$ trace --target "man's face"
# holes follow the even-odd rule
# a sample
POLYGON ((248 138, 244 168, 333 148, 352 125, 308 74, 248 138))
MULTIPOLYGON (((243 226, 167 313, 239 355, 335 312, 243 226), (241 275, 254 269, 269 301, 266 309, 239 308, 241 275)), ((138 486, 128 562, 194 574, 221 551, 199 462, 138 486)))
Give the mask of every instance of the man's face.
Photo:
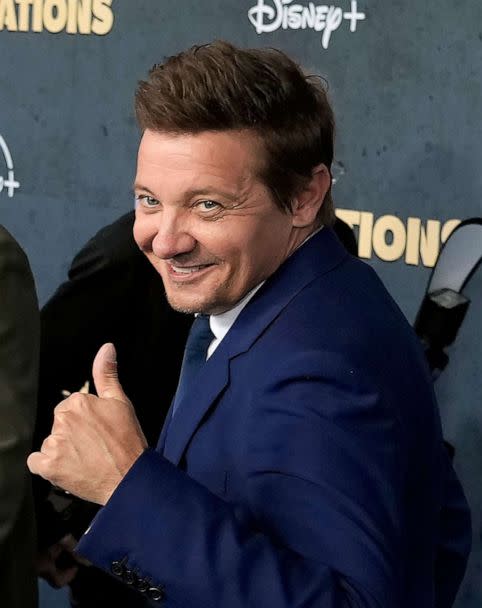
POLYGON ((162 278, 169 303, 178 311, 218 314, 231 308, 259 283, 271 275, 305 237, 304 231, 293 226, 293 215, 279 209, 267 189, 255 174, 262 157, 261 145, 254 134, 244 131, 206 132, 195 135, 175 135, 145 130, 140 144, 135 188, 136 202, 135 240, 162 278))

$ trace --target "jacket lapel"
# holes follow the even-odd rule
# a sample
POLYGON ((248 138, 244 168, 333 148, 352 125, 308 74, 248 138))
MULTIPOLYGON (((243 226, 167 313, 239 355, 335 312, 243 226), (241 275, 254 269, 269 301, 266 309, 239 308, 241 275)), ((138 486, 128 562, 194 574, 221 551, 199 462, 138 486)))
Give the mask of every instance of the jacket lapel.
POLYGON ((204 416, 228 382, 228 370, 229 360, 221 350, 222 343, 201 369, 190 393, 179 403, 174 416, 171 415, 170 422, 166 424, 167 428, 163 432, 165 437, 164 448, 164 455, 168 460, 177 465, 181 458, 187 444, 204 416))
POLYGON ((164 451, 167 434, 168 429, 170 425, 172 417, 174 400, 174 396, 164 421, 158 441, 156 446, 156 450, 162 454, 164 451))
POLYGON ((248 350, 261 334, 275 319, 290 301, 307 285, 316 278, 336 267, 348 254, 330 228, 324 228, 299 249, 271 276, 242 311, 229 331, 216 350, 201 369, 191 392, 180 402, 175 416, 172 416, 172 405, 167 417, 159 440, 157 449, 164 452, 164 456, 174 464, 178 465, 189 441, 204 417, 229 382, 229 362, 231 358, 248 350))

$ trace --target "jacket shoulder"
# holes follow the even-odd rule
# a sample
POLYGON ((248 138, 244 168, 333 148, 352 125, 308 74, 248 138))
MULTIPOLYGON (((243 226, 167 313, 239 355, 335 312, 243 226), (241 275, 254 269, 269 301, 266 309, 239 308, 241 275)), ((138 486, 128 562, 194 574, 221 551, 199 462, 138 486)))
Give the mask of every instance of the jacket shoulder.
POLYGON ((69 278, 87 275, 109 268, 130 265, 143 257, 136 245, 132 233, 134 221, 134 212, 129 212, 110 224, 99 230, 82 248, 74 257, 69 272, 69 278))

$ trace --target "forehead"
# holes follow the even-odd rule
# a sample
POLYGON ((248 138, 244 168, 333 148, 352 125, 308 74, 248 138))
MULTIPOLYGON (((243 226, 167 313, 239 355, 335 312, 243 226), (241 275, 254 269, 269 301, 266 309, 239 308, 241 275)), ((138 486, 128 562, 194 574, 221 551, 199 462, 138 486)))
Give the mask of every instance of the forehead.
POLYGON ((257 168, 261 165, 262 145, 255 133, 247 131, 234 131, 204 132, 197 134, 172 134, 147 130, 143 134, 139 147, 136 183, 142 186, 144 181, 161 184, 172 177, 179 177, 183 179, 186 186, 199 181, 229 182, 235 186, 239 186, 248 181, 255 179, 257 168))

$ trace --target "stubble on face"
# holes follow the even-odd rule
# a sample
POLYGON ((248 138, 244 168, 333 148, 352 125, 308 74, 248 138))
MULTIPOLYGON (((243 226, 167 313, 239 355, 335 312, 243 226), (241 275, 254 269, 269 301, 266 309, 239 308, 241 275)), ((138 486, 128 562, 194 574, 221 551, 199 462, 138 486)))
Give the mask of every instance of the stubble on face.
MULTIPOLYGON (((178 312, 186 314, 192 314, 196 313, 205 314, 218 314, 227 310, 231 307, 230 302, 224 302, 220 296, 220 292, 230 289, 230 281, 229 277, 220 285, 212 290, 211 294, 207 294, 202 290, 199 295, 193 294, 191 285, 186 290, 186 286, 182 284, 173 284, 172 280, 169 283, 169 288, 166 288, 166 281, 161 271, 160 274, 163 281, 165 297, 172 308, 178 312), (190 293, 185 293, 189 290, 190 293)), ((222 266, 223 262, 219 259, 212 263, 218 266, 222 266)))
POLYGON ((255 165, 261 156, 259 141, 252 133, 238 132, 203 133, 190 136, 176 136, 151 132, 145 134, 141 144, 136 181, 142 196, 144 191, 154 198, 154 205, 138 209, 135 232, 138 244, 163 279, 167 300, 174 309, 186 313, 200 312, 208 314, 219 314, 232 308, 253 288, 272 274, 288 255, 292 234, 290 214, 279 209, 268 190, 260 180, 255 165), (207 201, 214 204, 214 211, 207 212, 203 204, 207 201), (190 194, 193 190, 204 194, 194 196, 190 194))

